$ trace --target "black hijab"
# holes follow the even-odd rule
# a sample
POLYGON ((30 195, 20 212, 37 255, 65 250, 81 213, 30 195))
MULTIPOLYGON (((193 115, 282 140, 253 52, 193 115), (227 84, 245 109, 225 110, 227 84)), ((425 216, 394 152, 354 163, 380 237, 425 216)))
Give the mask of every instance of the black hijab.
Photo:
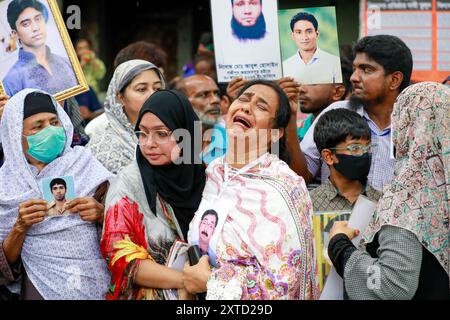
MULTIPOLYGON (((199 120, 187 98, 179 92, 172 90, 161 90, 154 93, 144 104, 139 115, 136 126, 136 131, 139 131, 139 125, 144 114, 150 112, 156 116, 172 131, 179 129, 186 129, 191 134, 190 149, 191 151, 190 164, 181 164, 177 165, 172 163, 164 166, 152 166, 141 153, 139 146, 137 148, 136 157, 140 172, 143 182, 148 203, 152 211, 156 214, 156 196, 157 194, 172 207, 180 227, 185 239, 187 239, 187 235, 189 224, 198 208, 201 200, 206 178, 204 166, 198 159, 194 146, 194 137, 201 138, 201 126, 194 127, 194 122, 199 120), (199 130, 196 134, 195 130, 199 130)), ((183 141, 181 145, 189 143, 189 141, 183 141)))

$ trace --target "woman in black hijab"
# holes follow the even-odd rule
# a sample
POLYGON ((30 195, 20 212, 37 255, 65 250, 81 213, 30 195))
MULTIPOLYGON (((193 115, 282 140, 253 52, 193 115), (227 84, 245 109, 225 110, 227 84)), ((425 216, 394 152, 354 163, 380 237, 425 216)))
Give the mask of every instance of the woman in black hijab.
POLYGON ((141 111, 135 128, 139 143, 136 153, 136 160, 120 172, 108 191, 101 249, 112 275, 111 286, 106 299, 164 299, 163 289, 183 289, 182 273, 165 266, 169 251, 175 240, 185 240, 190 222, 200 203, 205 183, 205 170, 198 156, 201 150, 201 125, 195 122, 199 120, 186 97, 175 91, 161 90, 152 95, 146 102, 141 111), (194 139, 199 139, 197 149, 194 139))

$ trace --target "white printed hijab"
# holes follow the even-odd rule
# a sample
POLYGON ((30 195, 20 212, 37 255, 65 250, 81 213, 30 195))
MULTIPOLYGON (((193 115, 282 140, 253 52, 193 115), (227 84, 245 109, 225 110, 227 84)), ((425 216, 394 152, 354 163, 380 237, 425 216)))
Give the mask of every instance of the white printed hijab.
POLYGON ((137 138, 134 133, 134 126, 129 121, 125 112, 122 103, 117 99, 117 94, 137 76, 143 72, 149 70, 155 70, 161 81, 163 89, 165 86, 165 80, 160 70, 153 64, 144 60, 135 59, 120 64, 116 69, 109 85, 104 105, 105 113, 108 120, 108 125, 102 133, 92 136, 88 146, 92 151, 96 158, 112 173, 117 174, 121 169, 129 164, 135 157, 137 142, 137 138))

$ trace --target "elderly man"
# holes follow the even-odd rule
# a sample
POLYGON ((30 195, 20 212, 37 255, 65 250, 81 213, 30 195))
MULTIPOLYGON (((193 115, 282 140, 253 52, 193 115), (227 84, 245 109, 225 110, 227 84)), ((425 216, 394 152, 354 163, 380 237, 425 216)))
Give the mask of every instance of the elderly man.
POLYGON ((197 74, 183 79, 177 84, 177 90, 178 90, 184 93, 191 103, 195 112, 202 123, 203 135, 203 149, 206 153, 203 158, 204 163, 208 163, 216 158, 216 157, 221 156, 225 153, 226 144, 218 141, 216 137, 214 148, 219 147, 212 157, 207 148, 209 147, 213 136, 222 137, 221 131, 225 135, 224 125, 218 125, 222 117, 220 106, 219 88, 214 80, 206 75, 197 74), (208 131, 214 128, 214 130, 208 131))
POLYGON ((77 80, 71 66, 70 62, 66 59, 52 53, 50 49, 46 44, 47 32, 48 10, 43 3, 36 0, 14 0, 8 5, 7 12, 7 16, 8 22, 12 30, 12 34, 18 37, 21 46, 18 56, 18 60, 9 71, 3 81, 3 85, 6 93, 11 96, 26 88, 34 88, 43 90, 51 94, 55 94, 64 90, 68 89, 77 85, 77 80))
POLYGON ((186 95, 194 108, 194 110, 202 122, 203 128, 206 129, 212 128, 220 119, 221 115, 219 89, 215 81, 210 77, 206 75, 195 75, 182 79, 177 85, 177 89, 186 95))

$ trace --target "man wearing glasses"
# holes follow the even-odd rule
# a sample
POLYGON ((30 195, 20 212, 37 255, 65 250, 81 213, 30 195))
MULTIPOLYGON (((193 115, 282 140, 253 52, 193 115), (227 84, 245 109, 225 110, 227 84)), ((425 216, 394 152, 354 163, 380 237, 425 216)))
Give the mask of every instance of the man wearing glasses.
POLYGON ((351 211, 359 195, 363 194, 372 201, 377 202, 382 194, 373 188, 368 182, 368 176, 371 166, 372 150, 376 150, 376 146, 371 144, 371 130, 366 121, 356 112, 346 109, 336 109, 327 112, 320 117, 314 129, 314 140, 323 160, 329 168, 330 176, 322 185, 310 192, 314 212, 327 211, 337 211, 346 210, 351 211))
POLYGON ((377 202, 382 194, 373 188, 367 180, 371 165, 372 152, 376 153, 376 146, 371 143, 371 130, 365 119, 356 112, 346 109, 334 109, 323 114, 319 119, 314 129, 314 140, 321 155, 322 160, 328 167, 330 174, 329 178, 323 181, 321 185, 310 192, 314 215, 329 214, 337 214, 334 218, 327 221, 326 226, 316 238, 323 245, 317 245, 318 265, 320 270, 321 284, 325 283, 326 278, 329 274, 331 262, 328 256, 328 250, 329 234, 331 227, 335 221, 349 221, 350 213, 359 196, 363 195, 373 202, 377 202))

